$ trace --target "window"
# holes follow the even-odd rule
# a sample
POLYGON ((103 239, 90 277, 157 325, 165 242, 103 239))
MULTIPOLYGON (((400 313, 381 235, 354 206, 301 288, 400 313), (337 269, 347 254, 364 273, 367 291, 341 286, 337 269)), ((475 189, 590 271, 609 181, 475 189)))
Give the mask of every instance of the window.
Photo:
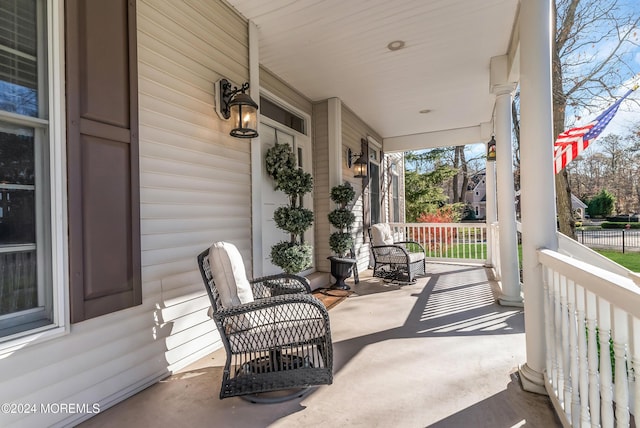
POLYGON ((33 0, 2 0, 0 4, 0 106, 0 339, 53 323, 53 294, 51 276, 51 251, 49 169, 48 83, 46 54, 45 1, 33 0))
POLYGON ((305 120, 291 112, 283 108, 263 97, 260 97, 260 110, 261 114, 298 132, 302 134, 306 134, 305 125, 305 120))

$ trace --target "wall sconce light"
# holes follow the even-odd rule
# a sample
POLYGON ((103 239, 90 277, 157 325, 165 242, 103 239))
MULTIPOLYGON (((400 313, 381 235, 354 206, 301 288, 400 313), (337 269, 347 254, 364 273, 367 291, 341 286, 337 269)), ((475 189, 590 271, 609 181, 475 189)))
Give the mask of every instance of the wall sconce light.
POLYGON ((364 151, 355 155, 349 147, 347 155, 347 159, 348 167, 350 168, 354 165, 354 178, 366 178, 367 176, 368 159, 366 158, 366 154, 364 151), (353 160, 354 158, 358 158, 354 161, 353 160))
POLYGON ((239 138, 254 138, 258 136, 257 127, 257 114, 258 106, 246 92, 249 88, 249 83, 245 82, 241 87, 234 86, 226 79, 222 79, 215 83, 215 105, 217 113, 222 119, 226 120, 231 118, 233 127, 229 135, 239 138))
POLYGON ((487 144, 487 161, 496 161, 496 141, 494 136, 492 136, 490 141, 487 144))

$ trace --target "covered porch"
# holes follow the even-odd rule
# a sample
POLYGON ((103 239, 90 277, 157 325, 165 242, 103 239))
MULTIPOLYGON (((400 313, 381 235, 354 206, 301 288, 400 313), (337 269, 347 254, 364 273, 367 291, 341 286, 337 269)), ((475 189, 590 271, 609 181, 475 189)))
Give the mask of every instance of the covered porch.
POLYGON ((523 391, 516 370, 526 356, 522 309, 503 307, 495 303, 498 291, 490 270, 480 265, 429 262, 426 274, 413 285, 397 286, 363 273, 359 285, 351 283, 354 293, 329 311, 334 345, 334 384, 313 389, 302 398, 280 404, 256 405, 237 398, 220 400, 218 396, 225 351, 219 350, 86 422, 80 427, 189 426, 265 427, 272 426, 464 427, 560 426, 548 397, 523 391))

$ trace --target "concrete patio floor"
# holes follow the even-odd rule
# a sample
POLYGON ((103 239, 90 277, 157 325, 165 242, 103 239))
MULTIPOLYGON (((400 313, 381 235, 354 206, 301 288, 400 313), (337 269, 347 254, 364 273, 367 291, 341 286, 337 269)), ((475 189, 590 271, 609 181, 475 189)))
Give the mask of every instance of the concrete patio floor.
POLYGON ((429 263, 426 276, 411 285, 398 286, 361 274, 361 282, 353 287, 353 294, 330 310, 334 355, 334 384, 311 389, 305 396, 284 403, 267 405, 252 404, 239 398, 220 400, 218 396, 225 354, 222 348, 193 365, 83 423, 80 427, 179 427, 405 427, 554 427, 560 424, 547 397, 526 392, 521 389, 516 367, 526 361, 522 309, 501 307, 495 303, 495 283, 488 280, 487 270, 480 266, 429 263))

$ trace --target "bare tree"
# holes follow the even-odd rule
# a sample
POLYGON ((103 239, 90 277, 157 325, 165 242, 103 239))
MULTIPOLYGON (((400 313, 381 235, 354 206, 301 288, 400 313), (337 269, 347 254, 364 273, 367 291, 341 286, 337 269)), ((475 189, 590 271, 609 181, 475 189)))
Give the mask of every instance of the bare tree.
POLYGON ((465 145, 454 147, 454 154, 453 167, 459 171, 459 173, 452 177, 453 197, 451 202, 464 202, 466 192, 469 180, 468 169, 468 165, 465 154, 465 145))
MULTIPOLYGON (((603 104, 610 104, 615 98, 615 90, 636 73, 631 67, 632 57, 631 48, 638 46, 637 26, 640 21, 640 10, 634 3, 621 0, 555 0, 554 4, 556 28, 554 47, 552 51, 553 83, 553 118, 554 134, 558 135, 572 124, 566 121, 568 112, 572 118, 584 111, 590 114, 602 109, 603 104)), ((566 168, 556 175, 557 210, 560 230, 563 234, 574 237, 574 222, 571 204, 571 192, 566 168)))

